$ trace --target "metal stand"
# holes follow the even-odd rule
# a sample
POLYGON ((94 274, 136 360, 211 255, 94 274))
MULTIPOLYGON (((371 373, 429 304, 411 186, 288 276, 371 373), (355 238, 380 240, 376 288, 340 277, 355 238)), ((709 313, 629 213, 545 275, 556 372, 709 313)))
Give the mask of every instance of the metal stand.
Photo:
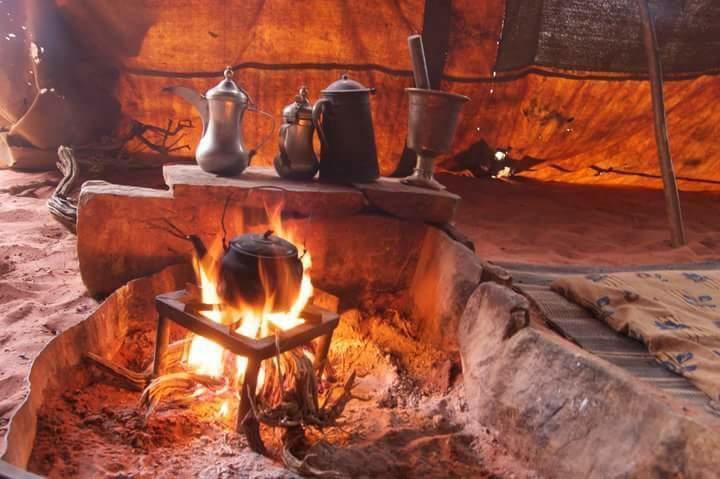
POLYGON ((169 321, 173 321, 181 326, 218 344, 232 353, 246 357, 248 361, 243 381, 236 427, 238 431, 248 433, 247 426, 243 427, 243 423, 251 408, 251 401, 256 393, 257 381, 262 361, 299 346, 310 343, 314 339, 319 338, 315 361, 315 366, 320 374, 325 364, 333 333, 339 321, 339 315, 313 305, 308 305, 300 315, 306 322, 293 328, 278 333, 277 338, 273 336, 258 339, 240 335, 230 326, 216 323, 199 314, 199 312, 212 310, 214 306, 192 301, 187 292, 183 290, 157 296, 155 302, 159 315, 153 369, 153 378, 164 373, 165 354, 169 340, 169 321))
POLYGON ((165 355, 169 342, 169 323, 168 319, 160 315, 158 319, 153 366, 152 378, 156 378, 164 373, 164 361, 165 355))
POLYGON ((314 362, 314 367, 316 371, 318 379, 322 378, 322 374, 327 361, 327 357, 332 339, 333 334, 334 330, 318 338, 316 354, 314 362))
POLYGON ((241 432, 243 427, 242 425, 243 421, 250 410, 252 401, 254 401, 257 387, 257 381, 260 369, 261 362, 253 358, 248 358, 248 360, 244 376, 240 397, 240 403, 238 413, 236 420, 236 431, 241 432))

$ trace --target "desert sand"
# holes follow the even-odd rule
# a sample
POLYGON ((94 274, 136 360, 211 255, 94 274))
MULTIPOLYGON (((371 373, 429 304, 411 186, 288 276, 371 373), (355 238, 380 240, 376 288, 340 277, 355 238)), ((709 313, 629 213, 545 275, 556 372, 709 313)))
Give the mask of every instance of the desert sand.
MULTIPOLYGON (((457 217, 457 227, 475 242, 477 254, 484 259, 502 262, 549 264, 599 264, 616 265, 695 262, 720 259, 720 214, 716 206, 720 194, 712 192, 682 194, 689 244, 676 250, 670 247, 662 190, 609 188, 512 180, 506 181, 439 175, 438 179, 463 198, 457 217)), ((74 236, 48 214, 45 203, 58 176, 50 173, 24 173, 0 170, 0 355, 0 435, 4 435, 9 415, 25 395, 25 379, 34 357, 51 338, 82 320, 97 304, 96 299, 88 297, 79 275, 74 236)), ((143 184, 160 186, 161 182, 159 170, 141 174, 143 184)))
POLYGON ((687 263, 720 260, 720 212, 717 207, 720 196, 719 192, 681 192, 681 201, 687 234, 688 245, 672 249, 662 190, 534 182, 521 179, 495 180, 446 175, 438 175, 439 180, 462 197, 456 219, 457 227, 474 241, 477 254, 484 259, 502 262, 567 265, 643 265, 663 263, 687 263))

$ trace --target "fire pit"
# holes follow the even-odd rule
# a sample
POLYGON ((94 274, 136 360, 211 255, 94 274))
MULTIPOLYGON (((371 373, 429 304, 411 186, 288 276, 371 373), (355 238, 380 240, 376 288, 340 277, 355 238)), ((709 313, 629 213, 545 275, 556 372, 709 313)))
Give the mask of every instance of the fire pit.
MULTIPOLYGON (((462 476, 483 476, 469 437, 447 419, 463 409, 461 399, 447 393, 458 377, 459 367, 455 331, 466 301, 484 275, 481 263, 444 222, 451 218, 457 200, 447 193, 413 189, 392 181, 349 187, 284 182, 257 169, 237 179, 219 179, 181 168, 165 170, 172 191, 139 190, 97 183, 85 185, 79 211, 78 240, 82 275, 93 292, 101 292, 171 261, 193 266, 194 274, 169 279, 159 273, 118 288, 98 312, 76 328, 64 333, 35 361, 31 397, 15 417, 9 431, 5 460, 51 476, 104 476, 110 472, 200 475, 214 463, 229 471, 273 464, 248 451, 268 448, 268 456, 296 472, 307 472, 305 458, 322 470, 338 470, 349 476, 407 477, 408 467, 439 477, 451 470, 462 476), (303 277, 297 300, 285 311, 277 312, 269 307, 251 308, 220 298, 221 262, 225 233, 262 235, 270 229, 302 250, 303 277), (103 366, 101 362, 138 379, 130 390, 103 366), (197 233, 207 247, 201 256, 186 238, 197 233), (293 447, 297 426, 304 428, 307 446, 293 447), (165 381, 169 392, 153 403, 153 388, 165 381), (176 234, 156 228, 165 221, 177 226, 176 234), (116 213, 101 224, 95 222, 109 207, 116 213), (137 463, 118 466, 126 457, 137 457, 137 463), (426 457, 426 446, 442 454, 426 457)), ((263 289, 266 297, 280 286, 263 289)))
MULTIPOLYGON (((13 426, 10 446, 14 458, 30 453, 29 469, 53 477, 97 477, 146 474, 161 476, 234 477, 261 467, 272 478, 298 477, 282 468, 286 458, 278 429, 242 422, 238 431, 238 419, 248 407, 236 406, 236 397, 250 404, 250 395, 241 396, 239 391, 251 391, 252 365, 240 377, 242 385, 221 394, 208 393, 183 401, 163 400, 150 415, 138 405, 143 385, 132 391, 93 361, 67 361, 67 354, 81 344, 84 357, 100 356, 117 367, 146 372, 145 385, 155 369, 159 379, 166 376, 163 363, 162 344, 168 344, 167 351, 183 339, 208 340, 234 355, 259 353, 257 363, 269 355, 258 377, 271 373, 279 349, 290 354, 308 350, 307 343, 314 337, 314 363, 319 368, 328 345, 326 377, 321 383, 323 393, 339 387, 357 372, 357 388, 352 392, 362 399, 349 402, 343 413, 341 426, 306 431, 313 466, 341 472, 347 476, 406 477, 411 463, 414 471, 427 471, 429 477, 442 477, 443 470, 467 477, 487 477, 471 445, 473 438, 453 424, 455 411, 461 411, 463 405, 457 394, 447 395, 447 385, 438 391, 449 356, 413 338, 411 312, 398 310, 406 295, 385 293, 374 296, 365 306, 341 307, 335 297, 319 290, 298 315, 306 322, 256 338, 237 333, 237 322, 221 323, 204 316, 217 308, 202 301, 203 290, 188 283, 193 275, 164 273, 135 281, 112 295, 100 310, 75 329, 58 338, 36 361, 32 399, 13 426), (249 452, 260 432, 273 461, 249 452), (21 426, 31 414, 37 414, 37 434, 21 426), (98 337, 94 330, 105 327, 104 341, 82 343, 80 339, 98 337), (38 384, 38 378, 50 379, 52 384, 38 384), (220 406, 228 400, 230 405, 225 414, 220 406), (159 322, 161 338, 156 348, 159 322), (339 306, 342 314, 331 312, 339 306), (56 375, 46 374, 51 367, 56 375)), ((256 403, 244 417, 263 416, 256 403)), ((255 400, 259 401, 265 390, 259 387, 255 400)), ((272 384, 265 376, 264 385, 272 384)))
POLYGON ((240 432, 243 428, 243 421, 250 410, 252 404, 262 361, 268 359, 302 345, 306 345, 315 339, 319 338, 315 353, 315 368, 320 376, 325 362, 334 330, 338 326, 339 315, 314 305, 306 305, 300 315, 304 322, 287 330, 277 330, 274 335, 258 339, 240 334, 236 332, 242 322, 242 318, 229 325, 225 325, 214 322, 198 313, 216 311, 220 305, 211 305, 198 302, 198 295, 184 290, 157 296, 155 301, 159 317, 156 336, 153 370, 153 378, 161 376, 164 371, 164 360, 170 337, 170 320, 188 330, 212 341, 232 353, 248 358, 241 388, 241 401, 237 416, 236 429, 240 432))

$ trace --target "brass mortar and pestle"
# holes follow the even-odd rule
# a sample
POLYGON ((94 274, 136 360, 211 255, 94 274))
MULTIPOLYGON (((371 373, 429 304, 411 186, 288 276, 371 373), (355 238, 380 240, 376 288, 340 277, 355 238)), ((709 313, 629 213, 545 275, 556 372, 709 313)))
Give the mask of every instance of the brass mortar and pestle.
POLYGON ((408 40, 416 88, 405 88, 409 99, 408 132, 407 146, 418 154, 413 174, 400 181, 406 184, 436 190, 444 190, 445 186, 439 183, 433 176, 435 157, 450 151, 463 105, 470 99, 466 96, 444 91, 430 89, 430 84, 421 35, 411 35, 408 40))

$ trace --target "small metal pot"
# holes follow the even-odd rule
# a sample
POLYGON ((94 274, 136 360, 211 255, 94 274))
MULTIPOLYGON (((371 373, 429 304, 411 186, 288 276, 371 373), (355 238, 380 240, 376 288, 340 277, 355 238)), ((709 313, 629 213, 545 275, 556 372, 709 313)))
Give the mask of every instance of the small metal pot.
POLYGON ((314 126, 312 118, 313 109, 309 101, 307 88, 302 87, 292 103, 283 109, 283 123, 279 131, 279 154, 275 157, 274 164, 276 171, 281 177, 296 180, 308 180, 313 178, 317 172, 319 167, 318 160, 313 149, 313 140, 314 126))
POLYGON ((358 183, 371 182, 379 178, 379 170, 370 103, 370 95, 375 93, 375 88, 367 88, 358 82, 350 79, 344 74, 341 79, 334 82, 321 92, 321 97, 316 103, 313 109, 313 117, 321 142, 320 169, 319 178, 324 181, 339 183, 358 183))
POLYGON ((439 183, 433 176, 435 157, 450 151, 462 110, 465 103, 470 100, 466 96, 444 91, 413 88, 406 88, 409 100, 408 131, 407 143, 408 147, 417 153, 417 163, 412 175, 402 180, 403 183, 436 190, 442 190, 446 187, 439 183))
POLYGON ((220 279, 218 287, 218 294, 223 302, 234 305, 245 305, 257 310, 267 306, 270 312, 288 311, 298 297, 303 275, 303 268, 296 246, 268 231, 263 234, 246 234, 238 236, 231 240, 221 262, 220 279))

